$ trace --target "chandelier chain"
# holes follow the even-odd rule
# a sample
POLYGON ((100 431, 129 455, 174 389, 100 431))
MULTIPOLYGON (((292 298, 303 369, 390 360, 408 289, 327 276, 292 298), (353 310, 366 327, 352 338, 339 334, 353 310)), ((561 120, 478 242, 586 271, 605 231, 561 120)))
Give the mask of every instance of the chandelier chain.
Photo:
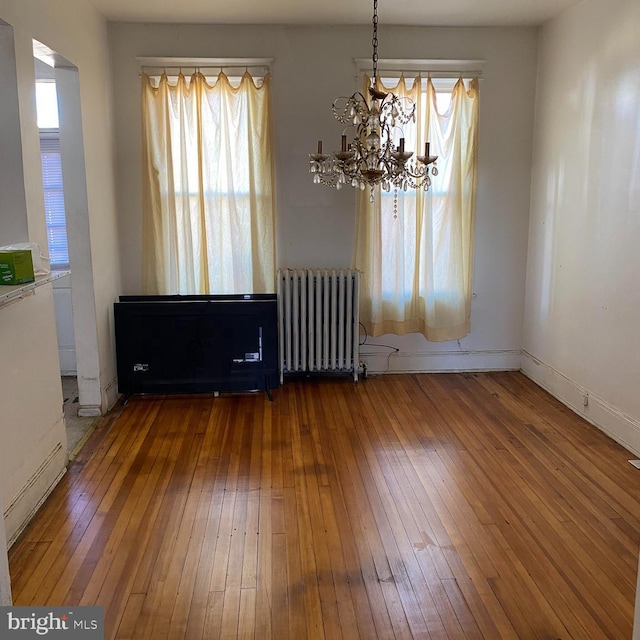
POLYGON ((373 53, 372 57, 373 69, 373 73, 374 87, 377 77, 378 53, 377 51, 378 45, 378 39, 377 35, 378 29, 378 14, 377 12, 378 0, 374 0, 374 9, 372 22, 373 26, 373 35, 372 39, 373 53))

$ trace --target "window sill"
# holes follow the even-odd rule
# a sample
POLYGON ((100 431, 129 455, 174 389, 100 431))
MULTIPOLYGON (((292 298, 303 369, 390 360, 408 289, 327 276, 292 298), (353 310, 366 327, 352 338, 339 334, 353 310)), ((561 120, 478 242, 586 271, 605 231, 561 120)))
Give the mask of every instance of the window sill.
POLYGON ((69 274, 71 272, 66 270, 64 271, 56 271, 43 276, 37 276, 34 282, 21 285, 9 286, 0 286, 0 307, 5 304, 21 298, 33 292, 36 288, 52 282, 69 274))

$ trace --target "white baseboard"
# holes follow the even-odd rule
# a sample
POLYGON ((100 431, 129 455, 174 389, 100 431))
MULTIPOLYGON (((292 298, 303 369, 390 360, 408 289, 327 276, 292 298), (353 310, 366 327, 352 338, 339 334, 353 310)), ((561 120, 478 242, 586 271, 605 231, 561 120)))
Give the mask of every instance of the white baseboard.
POLYGON ((100 405, 79 405, 77 415, 80 417, 98 417, 102 416, 102 410, 100 405))
POLYGON ((480 371, 504 371, 520 369, 521 355, 521 350, 444 351, 424 352, 398 352, 378 347, 374 348, 369 349, 361 347, 360 359, 366 366, 368 372, 373 374, 392 373, 398 373, 480 371))
POLYGON ((605 433, 610 437, 635 455, 640 457, 640 422, 624 413, 601 398, 588 389, 571 380, 559 371, 541 361, 525 351, 522 355, 522 362, 521 369, 524 374, 576 413, 605 433), (587 405, 583 404, 587 397, 587 405))
POLYGON ((66 447, 63 447, 62 443, 58 442, 26 484, 11 501, 4 513, 4 517, 8 547, 11 546, 58 483, 66 471, 67 455, 66 447))

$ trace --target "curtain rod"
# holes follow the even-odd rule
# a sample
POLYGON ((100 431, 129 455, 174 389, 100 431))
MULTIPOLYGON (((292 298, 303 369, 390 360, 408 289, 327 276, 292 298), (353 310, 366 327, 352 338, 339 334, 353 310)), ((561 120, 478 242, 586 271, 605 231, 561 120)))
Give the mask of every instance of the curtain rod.
POLYGON ((174 66, 165 65, 161 66, 153 67, 146 66, 141 68, 140 76, 144 73, 150 76, 159 76, 167 72, 176 72, 175 74, 169 73, 167 75, 176 75, 180 72, 187 76, 197 71, 204 72, 213 72, 218 73, 227 70, 234 70, 243 71, 251 69, 257 69, 263 72, 263 75, 270 73, 270 67, 261 65, 243 65, 233 66, 229 65, 219 66, 174 66))
POLYGON ((150 68, 169 68, 173 69, 188 68, 233 68, 256 67, 265 67, 269 68, 274 58, 197 58, 175 57, 136 57, 141 69, 150 68))
MULTIPOLYGON (((396 70, 378 69, 378 78, 387 78, 398 79, 402 76, 412 79, 418 76, 423 78, 430 77, 433 79, 456 79, 461 78, 465 80, 477 77, 482 78, 482 71, 446 71, 425 69, 409 70, 402 71, 396 70)), ((356 77, 361 77, 363 72, 371 77, 372 69, 367 70, 365 69, 356 77)))
POLYGON ((141 76, 143 72, 149 75, 160 75, 168 70, 180 72, 187 71, 215 71, 222 72, 226 69, 261 69, 265 74, 270 72, 273 58, 198 58, 155 56, 157 57, 136 57, 140 67, 141 76))
MULTIPOLYGON (((482 76, 485 60, 462 60, 432 59, 428 60, 406 59, 378 59, 378 75, 385 74, 426 74, 436 77, 468 77, 482 76)), ((358 73, 372 72, 372 59, 356 58, 354 61, 357 67, 358 73)))

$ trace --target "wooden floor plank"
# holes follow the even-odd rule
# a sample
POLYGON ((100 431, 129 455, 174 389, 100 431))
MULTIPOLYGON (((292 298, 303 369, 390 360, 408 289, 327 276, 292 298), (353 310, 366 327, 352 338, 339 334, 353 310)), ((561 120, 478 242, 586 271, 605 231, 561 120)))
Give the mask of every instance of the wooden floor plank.
POLYGON ((96 604, 104 607, 108 640, 247 638, 252 640, 497 639, 615 640, 631 636, 640 530, 640 478, 626 461, 631 455, 518 372, 478 374, 425 374, 372 377, 358 384, 341 378, 291 381, 275 391, 273 403, 260 394, 136 397, 101 424, 9 554, 16 605, 96 604))

